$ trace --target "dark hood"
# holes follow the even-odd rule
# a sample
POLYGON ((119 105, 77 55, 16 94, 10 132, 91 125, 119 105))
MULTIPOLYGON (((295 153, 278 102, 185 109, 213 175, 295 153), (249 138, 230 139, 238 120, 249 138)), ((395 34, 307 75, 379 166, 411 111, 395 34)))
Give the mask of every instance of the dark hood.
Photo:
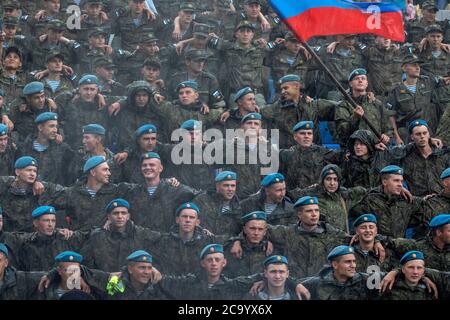
POLYGON ((362 129, 354 132, 350 137, 347 146, 349 151, 353 156, 354 154, 354 144, 356 140, 359 140, 368 147, 369 154, 372 155, 375 153, 375 145, 377 144, 377 140, 375 136, 371 131, 362 129))

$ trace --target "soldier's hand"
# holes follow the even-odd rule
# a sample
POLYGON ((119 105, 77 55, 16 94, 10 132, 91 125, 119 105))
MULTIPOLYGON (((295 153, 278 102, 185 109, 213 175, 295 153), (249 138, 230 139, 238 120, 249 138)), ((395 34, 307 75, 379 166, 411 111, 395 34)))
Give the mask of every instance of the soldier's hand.
POLYGON ((265 253, 267 257, 271 255, 272 255, 274 247, 273 248, 273 243, 270 241, 268 241, 266 245, 266 248, 265 253))
POLYGON ((156 20, 156 16, 154 12, 150 10, 145 8, 143 11, 146 15, 149 20, 152 21, 156 20))
POLYGON ((3 115, 2 118, 2 123, 7 126, 9 131, 11 132, 12 131, 14 127, 14 123, 11 121, 7 115, 3 115))
POLYGON ((38 72, 34 75, 35 79, 39 80, 46 76, 48 74, 48 70, 46 68, 46 70, 38 72))
POLYGON ((203 228, 202 231, 205 235, 210 237, 215 236, 210 230, 203 228))
POLYGON ((49 110, 52 112, 57 112, 57 106, 56 102, 52 99, 51 98, 47 98, 47 102, 49 107, 49 110))
POLYGON ((439 297, 439 292, 437 287, 436 284, 427 277, 423 277, 423 280, 426 285, 429 292, 430 293, 432 293, 435 299, 438 299, 439 297))
POLYGON ((182 52, 184 48, 185 44, 185 42, 183 41, 179 41, 181 42, 178 42, 175 46, 176 53, 179 55, 181 55, 182 52))
POLYGON ((156 103, 158 104, 162 103, 165 99, 165 97, 163 95, 156 93, 153 97, 156 103))
POLYGON ((90 286, 88 285, 82 277, 80 277, 80 289, 84 292, 88 294, 92 293, 91 292, 90 286))
POLYGON ((314 99, 308 96, 305 96, 305 99, 306 103, 311 103, 315 100, 314 99))
POLYGON ((360 106, 358 105, 353 111, 353 117, 358 118, 362 118, 364 115, 364 109, 360 106))
POLYGON ((118 165, 119 163, 119 165, 123 163, 127 160, 128 156, 128 153, 126 152, 120 152, 122 153, 118 153, 114 156, 114 160, 118 165))
POLYGON ((152 284, 156 284, 160 282, 162 278, 162 275, 159 270, 154 267, 153 266, 151 276, 151 280, 152 284))
POLYGON ((449 85, 450 83, 450 77, 444 77, 443 80, 445 84, 445 85, 449 85))
POLYGON ((159 86, 161 88, 165 88, 165 83, 163 79, 159 79, 155 81, 155 85, 159 86))
POLYGON ((395 282, 395 278, 396 278, 398 272, 395 270, 391 271, 382 279, 380 286, 380 292, 383 293, 386 291, 390 291, 392 288, 395 282))
POLYGON ((207 104, 203 103, 202 104, 201 113, 207 115, 205 114, 209 114, 210 110, 207 104))
POLYGON ((262 32, 267 32, 271 30, 271 26, 269 22, 268 23, 267 19, 261 19, 261 28, 262 32))
POLYGON ((45 189, 44 185, 39 181, 35 181, 33 185, 33 195, 38 196, 42 195, 44 193, 45 189))
POLYGON ((62 35, 59 39, 60 42, 64 44, 68 44, 72 42, 74 40, 71 40, 63 36, 62 35))
POLYGON ((241 244, 239 240, 236 240, 233 244, 231 249, 230 250, 231 255, 235 258, 237 259, 241 259, 243 251, 242 250, 241 244))
POLYGON ((424 197, 423 198, 424 202, 425 201, 430 199, 431 198, 435 197, 437 194, 435 193, 427 195, 424 197))
POLYGON ((376 144, 375 147, 376 150, 383 151, 387 149, 387 147, 384 143, 380 142, 376 144))
POLYGON ((108 231, 109 230, 110 230, 111 223, 108 219, 103 226, 103 229, 108 231))
POLYGON ((380 242, 375 242, 374 245, 374 251, 375 253, 378 257, 380 262, 383 263, 385 259, 386 254, 385 249, 381 244, 380 242))
POLYGON ((24 103, 19 106, 19 110, 20 112, 24 112, 28 111, 28 107, 27 104, 24 103))
POLYGON ((426 38, 423 38, 418 45, 418 49, 420 53, 421 52, 427 48, 428 42, 426 38))
POLYGON ((371 103, 375 102, 376 101, 376 97, 374 93, 374 92, 369 91, 367 94, 368 101, 371 103))
POLYGON ((359 242, 359 235, 355 234, 352 238, 349 244, 349 246, 351 246, 355 243, 359 242))
POLYGON ((1 33, 0 31, 0 42, 4 42, 5 40, 6 34, 3 30, 1 33))
POLYGON ((413 196, 410 191, 405 188, 402 188, 400 195, 406 200, 408 201, 406 202, 412 203, 413 197, 413 196))
POLYGON ((266 48, 267 46, 267 42, 264 38, 260 38, 256 40, 256 42, 259 46, 261 48, 266 48))
POLYGON ((38 21, 46 17, 47 16, 47 12, 44 10, 39 10, 35 15, 34 17, 36 21, 37 19, 38 21))
POLYGON ((43 292, 47 289, 50 283, 50 279, 46 276, 48 275, 43 275, 45 276, 42 276, 38 285, 38 291, 42 293, 43 292))
POLYGON ((174 187, 178 187, 180 186, 180 182, 174 177, 172 177, 167 180, 167 181, 170 185, 174 187))
POLYGON ((48 35, 46 34, 41 34, 43 35, 39 36, 39 42, 43 42, 47 39, 48 35))
POLYGON ((231 112, 227 111, 223 113, 222 114, 220 117, 220 121, 221 123, 225 123, 228 119, 230 117, 230 113, 231 112))
POLYGON ((116 103, 111 104, 108 108, 109 115, 117 115, 117 114, 120 110, 120 103, 118 102, 114 102, 116 103))
POLYGON ((75 232, 66 228, 62 228, 64 229, 58 229, 58 233, 64 236, 64 239, 67 240, 71 238, 73 235, 74 233, 75 232))
POLYGON ((331 43, 327 46, 327 53, 331 54, 334 53, 334 52, 336 48, 339 43, 339 42, 336 41, 331 43))
POLYGON ((299 300, 303 300, 304 299, 309 300, 311 299, 311 295, 309 291, 306 287, 301 284, 297 284, 296 288, 295 289, 297 296, 299 300))
POLYGON ((100 13, 100 21, 101 19, 102 23, 108 21, 109 19, 109 18, 106 12, 102 11, 100 13))
POLYGON ((69 76, 74 74, 74 73, 73 69, 69 66, 65 65, 63 65, 63 71, 66 75, 70 75, 69 76))
POLYGON ((265 288, 265 285, 264 281, 257 281, 259 282, 255 282, 249 291, 252 296, 255 296, 261 291, 265 288))
POLYGON ((103 51, 104 50, 106 55, 111 55, 113 53, 113 49, 112 47, 108 45, 104 45, 103 47, 103 51))
POLYGON ((431 138, 431 141, 432 145, 439 149, 442 149, 443 147, 443 143, 441 139, 435 138, 431 138))
POLYGON ((387 145, 388 144, 390 140, 389 136, 385 135, 387 134, 382 134, 381 137, 381 142, 385 145, 387 145))
MULTIPOLYGON (((101 94, 97 94, 98 98, 98 110, 103 110, 106 106, 106 102, 105 97, 101 94)), ((110 114, 111 116, 111 113, 110 114)))

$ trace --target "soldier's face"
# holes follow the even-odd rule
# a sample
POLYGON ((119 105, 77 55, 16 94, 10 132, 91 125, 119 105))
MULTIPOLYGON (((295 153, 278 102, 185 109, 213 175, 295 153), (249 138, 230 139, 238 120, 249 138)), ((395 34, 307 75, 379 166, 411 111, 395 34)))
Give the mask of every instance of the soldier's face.
POLYGON ((371 243, 374 239, 377 234, 377 226, 375 223, 369 222, 365 222, 367 223, 363 223, 356 228, 356 233, 359 237, 360 241, 367 243, 371 243))
POLYGON ((100 35, 94 35, 90 36, 88 41, 90 46, 94 48, 99 48, 103 47, 106 43, 106 39, 105 39, 104 35, 98 34, 100 35))
POLYGON ((417 147, 422 148, 428 145, 429 143, 430 136, 428 128, 425 126, 418 126, 414 127, 411 135, 411 139, 413 140, 417 147))
POLYGON ((13 25, 5 25, 4 29, 2 30, 5 32, 7 40, 8 39, 12 39, 16 34, 17 30, 17 26, 13 25))
POLYGON ((368 149, 368 148, 365 144, 358 140, 356 140, 354 144, 354 152, 356 156, 361 157, 367 156, 369 154, 368 149))
POLYGON ((32 108, 42 110, 45 106, 45 99, 46 101, 45 93, 37 93, 27 97, 27 101, 28 103, 32 108))
POLYGON ((121 229, 125 227, 130 218, 130 215, 127 208, 123 207, 118 207, 114 209, 108 214, 108 219, 113 227, 113 228, 117 229, 121 229))
POLYGON ((3 10, 5 18, 6 17, 18 17, 20 13, 19 9, 11 8, 4 8, 3 10))
POLYGON ((105 80, 103 81, 108 81, 113 80, 115 71, 114 72, 114 68, 108 67, 98 67, 95 69, 97 77, 99 78, 105 80))
POLYGON ((393 195, 400 195, 403 187, 402 183, 403 181, 403 176, 399 175, 390 174, 382 180, 382 184, 386 193, 393 195))
POLYGON ((355 275, 356 271, 356 259, 354 254, 349 254, 338 257, 336 260, 332 261, 332 266, 334 270, 335 273, 340 277, 351 278, 355 275))
POLYGON ((305 226, 312 227, 316 226, 319 222, 320 215, 319 206, 315 204, 310 204, 312 205, 307 205, 303 206, 298 209, 298 217, 299 219, 305 226))
POLYGON ((7 69, 11 69, 16 70, 21 68, 22 64, 20 57, 17 53, 13 52, 11 52, 5 57, 4 62, 4 67, 7 69))
POLYGON ((366 75, 358 75, 360 76, 355 76, 351 82, 350 80, 350 87, 355 91, 361 92, 365 92, 367 90, 368 84, 368 80, 366 75))
POLYGON ((130 275, 133 280, 140 284, 144 285, 149 283, 153 272, 153 268, 151 263, 145 262, 133 262, 135 263, 130 263, 127 268, 130 275))
POLYGON ((198 100, 199 96, 198 92, 192 88, 188 87, 186 88, 182 88, 180 89, 178 94, 180 102, 183 105, 187 105, 195 103, 198 100))
POLYGON ((63 67, 63 63, 62 59, 56 57, 49 61, 48 61, 46 65, 48 70, 52 73, 55 73, 62 72, 63 67))
POLYGON ((430 22, 435 21, 436 17, 436 10, 435 12, 432 8, 431 10, 427 9, 423 9, 422 11, 423 17, 425 20, 430 22))
POLYGON ((257 104, 256 102, 255 95, 254 93, 250 93, 240 98, 237 102, 238 107, 244 111, 251 113, 256 111, 257 104))
POLYGON ((54 232, 56 227, 56 215, 52 214, 45 214, 47 215, 43 215, 38 218, 33 220, 33 224, 37 232, 44 235, 49 236, 53 235, 54 232))
POLYGON ((159 79, 160 77, 160 68, 159 68, 152 66, 145 66, 143 69, 143 78, 147 81, 151 83, 159 79))
POLYGON ((338 190, 339 186, 339 182, 338 177, 336 174, 332 173, 332 174, 327 175, 323 181, 325 190, 329 192, 330 193, 334 193, 338 190))
POLYGON ((273 202, 278 204, 282 203, 283 200, 286 195, 286 185, 284 181, 283 182, 275 183, 266 188, 265 189, 266 194, 267 198, 273 202))
POLYGON ((28 166, 28 167, 20 169, 16 169, 15 171, 16 175, 21 182, 28 184, 32 184, 36 181, 37 173, 37 168, 34 166, 28 166))
POLYGON ((135 104, 137 107, 144 108, 148 103, 150 98, 148 93, 145 91, 139 91, 135 94, 134 99, 135 104))
POLYGON ((285 42, 285 46, 289 52, 294 53, 292 54, 297 54, 299 51, 301 47, 301 46, 300 42, 296 41, 289 40, 285 42))
POLYGON ((411 63, 403 65, 402 69, 406 74, 408 77, 413 78, 419 78, 420 76, 420 69, 421 71, 420 64, 418 63, 411 63))
POLYGON ((205 269, 205 270, 208 275, 208 276, 215 277, 219 276, 221 274, 227 263, 227 261, 225 258, 223 253, 213 253, 207 255, 202 259, 201 264, 202 268, 205 269))
POLYGON ((251 18, 257 18, 259 14, 261 11, 261 7, 260 5, 256 3, 251 3, 253 4, 244 5, 244 9, 247 15, 251 18))
POLYGON ((139 15, 143 13, 145 6, 145 2, 143 1, 130 0, 129 2, 128 0, 128 5, 132 13, 136 15, 139 15))
POLYGON ((450 244, 450 224, 447 224, 437 229, 436 234, 436 235, 443 243, 447 245, 450 244))
POLYGON ((406 282, 411 285, 417 285, 420 280, 424 274, 425 272, 425 262, 422 260, 413 260, 406 262, 402 267, 402 271, 405 277, 406 282))
POLYGON ((195 73, 199 73, 203 71, 206 61, 206 59, 196 59, 194 60, 187 60, 186 63, 187 68, 195 73))
POLYGON ((87 102, 93 102, 95 99, 98 93, 98 86, 94 84, 84 84, 79 87, 79 92, 82 99, 87 102))
POLYGON ((386 38, 379 36, 377 36, 375 40, 376 45, 380 46, 381 47, 386 48, 390 47, 392 41, 391 40, 391 39, 386 38))
POLYGON ((290 100, 294 101, 298 99, 300 96, 300 92, 301 86, 299 82, 293 81, 283 83, 280 87, 281 91, 281 96, 286 100, 290 100))
POLYGON ((153 42, 149 43, 141 44, 140 46, 149 56, 153 56, 154 55, 159 51, 159 46, 158 48, 157 42, 153 42))
POLYGON ((263 220, 249 220, 245 225, 243 229, 244 234, 248 243, 253 244, 259 244, 264 238, 267 232, 267 222, 263 220))
POLYGON ((50 28, 47 33, 48 35, 48 40, 53 41, 57 41, 63 36, 64 30, 54 29, 50 28))
POLYGON ((441 45, 443 41, 443 34, 438 32, 434 32, 429 34, 428 34, 426 38, 427 38, 428 42, 433 49, 440 49, 441 45))
POLYGON ((141 168, 141 172, 145 179, 148 180, 153 180, 156 178, 158 178, 163 170, 163 167, 160 160, 155 158, 151 158, 153 159, 146 159, 142 161, 141 168))
POLYGON ((99 16, 102 9, 102 5, 100 4, 88 4, 86 8, 87 15, 92 18, 99 16))
POLYGON ((200 130, 189 130, 183 137, 183 141, 187 141, 185 142, 192 145, 198 145, 203 143, 202 131, 200 130))
POLYGON ((104 184, 108 184, 111 174, 109 167, 109 165, 105 162, 92 169, 91 172, 91 173, 95 180, 99 183, 104 184))
POLYGON ((185 11, 181 10, 183 11, 179 11, 180 22, 184 24, 188 24, 192 22, 193 20, 193 12, 191 11, 185 11))
POLYGON ((267 280, 267 281, 269 288, 284 288, 286 281, 289 276, 289 272, 288 268, 286 264, 269 264, 264 270, 264 276, 267 280))
POLYGON ((176 217, 176 222, 179 226, 180 230, 185 233, 189 233, 194 232, 195 228, 200 222, 198 218, 198 215, 196 211, 192 209, 183 209, 180 213, 178 217, 176 217))
POLYGON ((0 256, 0 279, 3 280, 3 278, 4 272, 8 265, 8 260, 6 256, 1 251, 0 256))
POLYGON ((244 131, 244 134, 247 136, 252 137, 256 137, 260 135, 262 127, 262 123, 261 120, 249 120, 242 124, 241 123, 241 127, 244 131))
POLYGON ((248 28, 241 28, 235 32, 235 36, 237 40, 237 42, 243 45, 247 45, 251 43, 254 37, 254 32, 252 29, 248 28))
POLYGON ((8 143, 9 139, 7 135, 2 135, 4 136, 0 136, 0 153, 6 152, 4 151, 6 150, 8 143))
POLYGON ((41 135, 47 139, 52 141, 56 139, 57 134, 58 130, 58 124, 57 120, 50 120, 38 125, 38 130, 41 135))
POLYGON ((48 11, 49 12, 54 13, 58 13, 60 10, 60 0, 46 0, 46 8, 48 11))
POLYGON ((154 150, 157 144, 157 134, 155 133, 149 133, 142 135, 138 140, 139 148, 140 146, 141 151, 145 152, 149 152, 154 150))
POLYGON ((233 180, 229 181, 224 181, 217 183, 216 184, 216 189, 217 193, 221 194, 224 200, 227 201, 231 200, 235 195, 236 193, 237 184, 236 180, 233 180))
POLYGON ((294 134, 294 139, 300 146, 305 147, 310 147, 313 143, 313 130, 301 130, 303 129, 299 130, 294 134))
POLYGON ((98 146, 101 145, 101 138, 99 135, 93 134, 83 134, 82 142, 83 146, 85 152, 91 152, 95 151, 98 146))

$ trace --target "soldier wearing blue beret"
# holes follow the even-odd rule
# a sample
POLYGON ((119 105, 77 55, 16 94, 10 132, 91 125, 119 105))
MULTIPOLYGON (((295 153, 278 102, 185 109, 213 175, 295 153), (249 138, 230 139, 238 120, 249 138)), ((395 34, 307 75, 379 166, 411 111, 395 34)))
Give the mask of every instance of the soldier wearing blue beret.
POLYGON ((105 128, 102 126, 98 124, 88 124, 82 128, 82 133, 85 134, 93 134, 100 135, 104 136, 106 132, 105 128))
POLYGON ((279 83, 280 85, 284 84, 288 82, 296 82, 300 83, 301 80, 299 75, 293 74, 289 74, 284 76, 279 79, 279 83))
POLYGON ((140 127, 134 132, 133 137, 135 140, 141 137, 142 135, 147 134, 157 133, 157 129, 155 125, 151 124, 146 124, 140 127))
POLYGON ((147 159, 157 159, 161 160, 160 155, 158 153, 154 152, 146 152, 148 153, 144 153, 141 157, 141 162, 147 159))
POLYGON ((235 172, 229 171, 222 171, 216 175, 215 182, 229 181, 233 181, 237 180, 237 175, 235 172))
POLYGON ((23 91, 22 91, 25 96, 31 96, 35 94, 39 94, 44 93, 44 86, 42 82, 34 81, 35 82, 31 82, 24 86, 23 91))
POLYGON ((317 197, 305 196, 299 199, 295 202, 294 207, 296 208, 308 205, 319 205, 317 197))
POLYGON ((393 174, 394 175, 399 175, 403 176, 404 172, 403 169, 395 165, 389 165, 385 167, 380 171, 381 175, 393 174))
POLYGON ((242 124, 246 123, 248 121, 262 121, 262 117, 260 113, 253 112, 246 115, 242 118, 241 123, 242 124))
POLYGON ((8 249, 4 243, 0 243, 0 253, 2 253, 7 259, 9 255, 9 253, 8 249))
POLYGON ((293 132, 295 133, 300 130, 313 130, 314 128, 314 122, 312 121, 299 121, 293 128, 293 132))
POLYGON ((282 174, 278 173, 274 173, 266 176, 265 176, 261 182, 261 186, 266 188, 273 184, 283 182, 285 181, 285 177, 282 174))
POLYGON ((81 263, 83 261, 83 257, 80 254, 73 251, 65 251, 60 253, 54 258, 56 263, 67 262, 81 263))
POLYGON ((47 214, 55 215, 56 213, 56 209, 52 206, 41 206, 32 211, 32 218, 35 219, 47 214))
POLYGON ((349 83, 350 82, 357 76, 363 75, 367 75, 367 71, 365 69, 361 68, 356 68, 358 69, 353 70, 350 74, 348 78, 349 83))
POLYGON ((37 116, 34 121, 36 125, 37 124, 43 123, 47 121, 58 120, 58 116, 56 113, 52 112, 44 112, 37 116))
POLYGON ((184 81, 178 84, 176 89, 178 93, 181 89, 187 88, 191 88, 195 90, 196 91, 198 90, 198 86, 197 82, 192 80, 187 80, 189 81, 184 81))
POLYGON ((84 75, 79 81, 78 84, 79 86, 86 85, 97 85, 99 84, 98 79, 95 75, 90 74, 86 74, 88 75, 84 75))
POLYGON ((86 173, 90 172, 89 171, 106 162, 106 158, 103 156, 95 156, 90 158, 86 161, 86 162, 83 168, 83 172, 86 173))
POLYGON ((450 224, 450 214, 440 214, 431 219, 431 220, 429 224, 429 227, 433 229, 438 228, 439 228, 445 225, 450 224))
POLYGON ((128 256, 126 260, 129 262, 143 262, 150 263, 150 265, 153 261, 153 258, 151 254, 144 250, 139 250, 135 251, 128 256))
POLYGON ((408 128, 409 134, 412 134, 415 127, 421 126, 425 126, 428 130, 429 129, 429 125, 428 124, 425 120, 419 119, 418 119, 410 122, 408 128))
POLYGON ((237 104, 239 100, 248 94, 253 93, 254 95, 254 92, 252 88, 250 87, 245 87, 241 89, 235 94, 234 100, 237 104))
POLYGON ((190 119, 191 120, 187 120, 181 124, 180 128, 183 129, 191 131, 196 130, 201 130, 202 126, 201 122, 196 120, 190 119))
POLYGON ((178 217, 182 211, 187 209, 188 210, 193 210, 197 212, 197 214, 200 214, 200 209, 196 204, 191 202, 186 202, 188 203, 184 203, 177 208, 175 213, 178 217))
POLYGON ((223 246, 219 244, 208 244, 208 245, 204 247, 200 253, 200 260, 204 260, 208 255, 221 254, 222 254, 223 257, 224 251, 223 246))
POLYGON ((443 180, 449 177, 450 177, 450 168, 447 168, 443 171, 442 172, 440 176, 440 179, 443 180))
POLYGON ((16 160, 15 164, 15 168, 18 169, 23 169, 29 166, 32 166, 38 168, 38 164, 37 160, 29 156, 23 156, 16 160))
POLYGON ((263 211, 253 211, 255 212, 251 212, 243 216, 242 216, 241 220, 244 225, 248 222, 254 220, 258 220, 267 221, 267 214, 263 211))
POLYGON ((376 225, 377 224, 377 220, 375 215, 373 214, 364 214, 360 216, 354 221, 353 226, 355 228, 359 226, 364 223, 372 223, 376 225))
POLYGON ((111 213, 115 208, 123 207, 122 208, 130 209, 130 205, 129 202, 124 199, 120 198, 116 198, 118 199, 114 199, 106 206, 105 210, 107 213, 111 213))

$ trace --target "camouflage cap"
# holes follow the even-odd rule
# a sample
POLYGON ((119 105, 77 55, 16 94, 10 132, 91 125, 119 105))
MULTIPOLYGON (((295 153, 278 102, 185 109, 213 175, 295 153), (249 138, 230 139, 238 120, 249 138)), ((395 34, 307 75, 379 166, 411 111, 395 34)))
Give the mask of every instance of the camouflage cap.
POLYGON ((192 12, 196 11, 195 5, 193 3, 185 2, 187 3, 182 3, 180 6, 180 11, 183 11, 192 12))
POLYGON ((433 25, 430 25, 425 28, 425 32, 426 34, 433 33, 442 33, 443 35, 443 31, 440 25, 436 24, 431 24, 433 25))
POLYGON ((56 50, 51 50, 46 56, 46 60, 44 61, 48 62, 53 59, 56 58, 61 58, 59 59, 64 60, 64 56, 61 52, 56 50))
POLYGON ((409 55, 407 55, 404 59, 402 65, 409 64, 413 64, 418 63, 420 64, 425 62, 416 55, 412 54, 409 55))
POLYGON ((18 1, 12 0, 8 0, 3 4, 3 8, 7 8, 20 9, 20 3, 18 1))
POLYGON ((244 3, 246 5, 254 4, 258 4, 261 5, 261 1, 259 0, 245 0, 244 3))
POLYGON ((89 37, 95 36, 102 35, 106 38, 108 34, 106 31, 101 28, 95 28, 91 30, 90 30, 88 34, 88 38, 89 37))
POLYGON ((194 50, 190 50, 185 53, 185 58, 191 60, 198 60, 200 59, 205 60, 207 59, 209 55, 207 51, 206 50, 196 49, 192 49, 194 50))
POLYGON ((424 9, 431 11, 435 11, 435 12, 439 11, 439 10, 434 0, 424 1, 421 8, 424 9))
POLYGON ((193 33, 194 35, 198 35, 202 36, 207 37, 210 31, 210 26, 206 24, 202 24, 198 23, 194 25, 193 29, 193 33))
POLYGON ((15 26, 19 25, 19 19, 15 17, 9 16, 5 16, 3 19, 3 25, 11 25, 15 26))
POLYGON ((154 67, 161 68, 161 62, 159 58, 157 57, 150 57, 152 58, 148 58, 144 61, 143 66, 154 67))
POLYGON ((153 33, 146 33, 148 34, 144 34, 141 38, 140 42, 143 43, 153 43, 158 41, 158 40, 153 33))
POLYGON ((94 60, 94 64, 95 68, 99 67, 110 68, 115 68, 116 66, 111 59, 110 59, 106 57, 100 57, 94 60))
POLYGON ((288 31, 285 35, 284 39, 287 41, 298 42, 299 42, 298 38, 290 31, 288 31))
POLYGON ((244 20, 242 21, 236 26, 235 31, 237 31, 243 28, 247 28, 252 30, 255 31, 255 27, 250 21, 244 20))
POLYGON ((52 19, 48 24, 48 29, 55 30, 66 30, 67 26, 66 25, 63 21, 56 19, 52 19))

